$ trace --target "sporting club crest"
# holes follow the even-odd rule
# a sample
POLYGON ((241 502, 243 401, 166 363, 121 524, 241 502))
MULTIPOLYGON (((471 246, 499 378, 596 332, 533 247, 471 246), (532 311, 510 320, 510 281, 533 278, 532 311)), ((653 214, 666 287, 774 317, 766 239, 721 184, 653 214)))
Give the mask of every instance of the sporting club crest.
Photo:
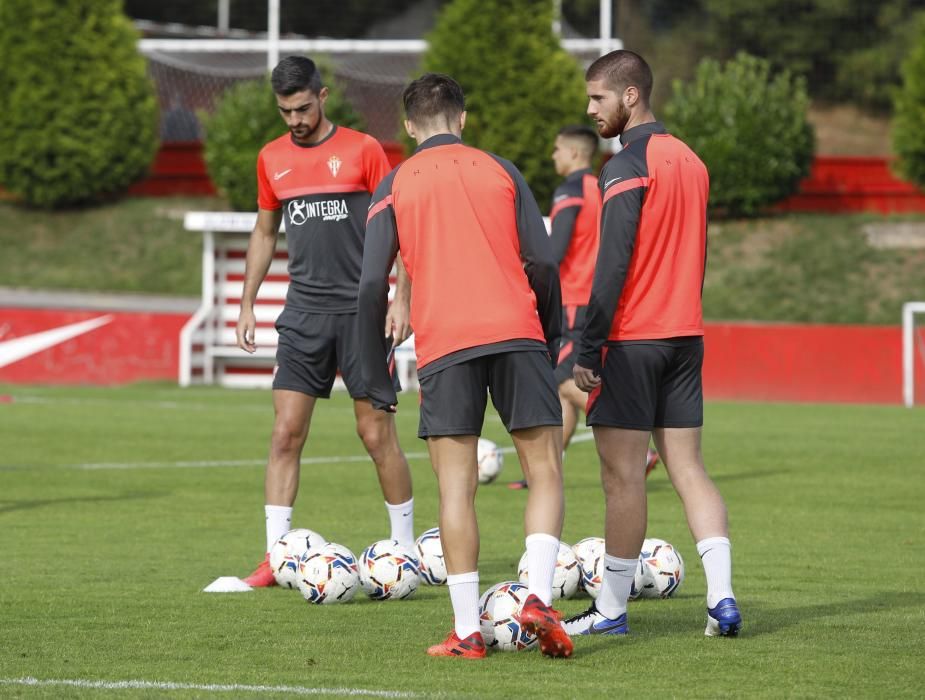
POLYGON ((327 163, 332 176, 336 177, 341 166, 342 162, 336 155, 332 155, 328 160, 327 163))

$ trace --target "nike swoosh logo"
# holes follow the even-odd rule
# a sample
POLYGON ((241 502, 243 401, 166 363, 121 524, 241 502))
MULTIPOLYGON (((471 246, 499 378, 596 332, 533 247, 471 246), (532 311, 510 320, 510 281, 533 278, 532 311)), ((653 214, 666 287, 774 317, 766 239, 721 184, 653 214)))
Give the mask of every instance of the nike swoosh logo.
POLYGON ((618 177, 610 180, 606 182, 605 183, 604 187, 605 189, 610 186, 610 185, 623 179, 622 177, 618 177))
POLYGON ((616 569, 605 566, 605 569, 610 572, 617 573, 624 573, 628 571, 628 569, 616 569))
POLYGON ((111 314, 101 317, 19 337, 8 341, 0 342, 0 367, 3 367, 67 341, 73 338, 87 333, 113 321, 115 317, 111 314))
POLYGON ((274 180, 278 180, 285 176, 286 175, 291 172, 292 168, 274 174, 274 180))
POLYGON ((401 514, 403 515, 401 516, 405 517, 409 517, 411 514, 411 512, 406 512, 401 514))

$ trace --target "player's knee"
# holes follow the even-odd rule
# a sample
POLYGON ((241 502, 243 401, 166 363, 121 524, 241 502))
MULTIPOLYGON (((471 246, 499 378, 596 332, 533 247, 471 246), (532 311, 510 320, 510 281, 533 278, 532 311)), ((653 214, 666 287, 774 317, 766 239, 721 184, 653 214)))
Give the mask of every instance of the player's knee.
POLYGON ((357 433, 369 454, 374 455, 380 453, 388 447, 389 439, 389 432, 387 426, 380 421, 370 420, 364 420, 357 423, 357 433))
POLYGON ((302 426, 283 420, 277 420, 274 426, 271 441, 271 448, 275 454, 284 454, 299 453, 307 435, 306 429, 302 426))

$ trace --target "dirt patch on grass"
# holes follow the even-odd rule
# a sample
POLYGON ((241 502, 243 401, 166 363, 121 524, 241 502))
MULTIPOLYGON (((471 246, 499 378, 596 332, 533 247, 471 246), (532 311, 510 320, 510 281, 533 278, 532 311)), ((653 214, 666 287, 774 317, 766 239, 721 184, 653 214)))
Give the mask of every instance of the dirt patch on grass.
POLYGON ((816 154, 834 156, 892 156, 890 132, 891 125, 889 117, 865 113, 850 106, 813 105, 810 109, 808 119, 815 129, 816 139, 816 154))

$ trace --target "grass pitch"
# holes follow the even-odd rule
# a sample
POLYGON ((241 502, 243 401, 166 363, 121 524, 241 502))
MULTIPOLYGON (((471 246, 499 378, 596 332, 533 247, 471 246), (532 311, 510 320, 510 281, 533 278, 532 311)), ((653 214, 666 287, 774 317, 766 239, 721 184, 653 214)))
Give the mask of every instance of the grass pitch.
MULTIPOLYGON (((496 653, 483 662, 428 658, 423 651, 450 631, 452 616, 446 589, 423 587, 408 601, 375 603, 360 594, 347 606, 309 606, 296 592, 273 589, 244 594, 203 594, 201 589, 219 575, 246 575, 263 550, 262 478, 272 418, 270 393, 146 385, 116 389, 0 388, 0 553, 0 697, 157 697, 336 695, 366 691, 387 697, 739 696, 862 697, 920 696, 925 679, 920 656, 925 644, 925 519, 923 515, 925 436, 922 409, 854 406, 708 403, 704 447, 708 465, 729 506, 734 555, 734 585, 746 625, 739 639, 703 638, 705 583, 678 501, 661 466, 649 479, 649 535, 671 540, 685 557, 687 576, 674 599, 630 603, 631 635, 624 639, 579 638, 571 660, 547 660, 536 652, 496 653), (23 685, 23 680, 74 682, 70 685, 23 685)), ((316 410, 293 521, 357 552, 388 533, 388 522, 371 463, 341 459, 362 454, 348 397, 339 395, 316 410)), ((520 477, 516 459, 510 454, 498 482, 479 489, 482 588, 515 576, 523 545, 522 516, 525 493, 507 490, 503 482, 520 477)), ((593 442, 573 444, 566 461, 567 506, 564 541, 602 534, 603 506, 593 442)), ((437 524, 436 486, 422 442, 416 439, 416 400, 406 395, 400 406, 399 427, 415 478, 416 532, 437 524)), ((485 436, 510 445, 496 416, 488 415, 485 436)), ((560 603, 568 615, 587 607, 587 597, 560 603)))

